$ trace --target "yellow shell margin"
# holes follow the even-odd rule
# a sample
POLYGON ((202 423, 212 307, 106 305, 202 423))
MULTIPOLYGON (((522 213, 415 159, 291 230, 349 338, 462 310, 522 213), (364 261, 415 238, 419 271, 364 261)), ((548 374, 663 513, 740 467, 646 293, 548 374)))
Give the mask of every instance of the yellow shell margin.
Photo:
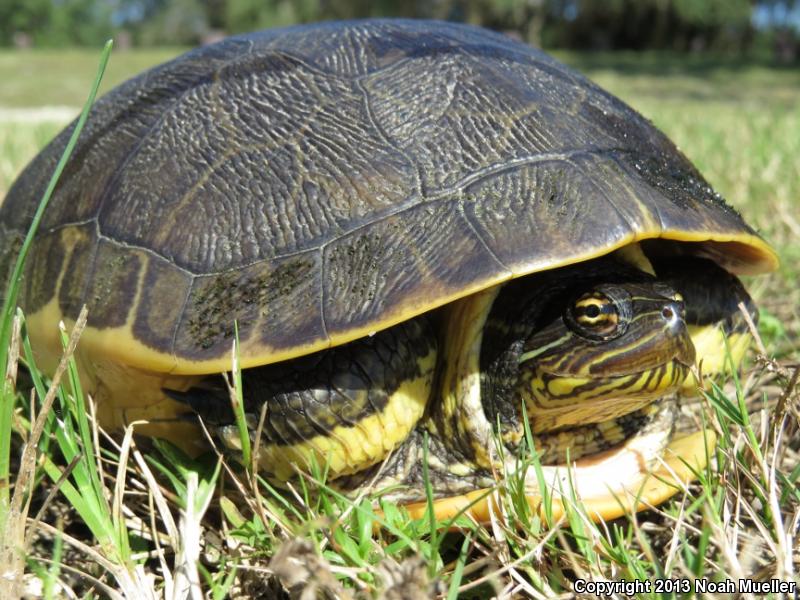
MULTIPOLYGON (((596 522, 609 520, 657 506, 687 487, 708 464, 708 459, 713 453, 716 446, 716 435, 713 430, 708 429, 673 439, 666 449, 661 463, 651 470, 640 470, 638 476, 615 482, 610 477, 616 463, 628 449, 624 448, 578 462, 572 469, 571 481, 580 481, 587 469, 601 468, 605 473, 606 486, 587 494, 577 493, 588 516, 596 522)), ((463 495, 435 500, 434 510, 437 521, 445 521, 462 515, 479 523, 488 523, 494 520, 507 521, 497 490, 483 489, 463 495)), ((552 518, 554 523, 565 517, 571 499, 557 497, 558 491, 552 490, 552 518)), ((531 493, 525 497, 530 507, 544 520, 546 516, 541 494, 531 493)), ((412 519, 424 518, 427 512, 427 503, 421 502, 404 506, 412 519)))
MULTIPOLYGON (((646 234, 630 235, 610 246, 601 248, 594 252, 573 256, 547 264, 545 269, 553 269, 598 258, 626 246, 647 239, 659 239, 684 242, 699 242, 698 254, 712 258, 733 272, 739 274, 756 274, 776 270, 779 262, 776 252, 758 235, 678 231, 666 231, 651 235, 646 234)), ((357 339, 407 320, 420 314, 512 279, 545 270, 539 262, 524 265, 513 272, 502 272, 491 278, 461 289, 458 293, 439 297, 432 301, 424 299, 410 299, 396 310, 385 314, 382 320, 332 336, 330 339, 278 350, 257 343, 243 343, 240 349, 241 368, 248 368, 291 359, 357 339)), ((142 343, 133 336, 130 316, 129 321, 120 327, 100 329, 87 327, 82 336, 81 347, 89 354, 145 371, 175 375, 196 375, 227 371, 231 368, 231 355, 224 355, 210 360, 190 361, 157 350, 142 343)), ((27 316, 32 339, 43 341, 47 345, 58 349, 55 337, 55 324, 62 318, 55 299, 36 312, 27 316)))

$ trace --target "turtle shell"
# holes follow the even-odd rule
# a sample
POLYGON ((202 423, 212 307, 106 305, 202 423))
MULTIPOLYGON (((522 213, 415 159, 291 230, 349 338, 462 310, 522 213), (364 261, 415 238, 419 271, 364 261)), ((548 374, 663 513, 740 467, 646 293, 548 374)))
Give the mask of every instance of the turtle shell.
MULTIPOLYGON (((46 213, 27 266, 21 300, 32 324, 75 318, 82 305, 88 305, 89 325, 81 344, 125 365, 163 372, 194 374, 229 369, 234 320, 238 323, 243 367, 275 362, 355 339, 514 277, 590 259, 635 241, 661 238, 667 251, 708 255, 733 272, 752 273, 775 268, 776 254, 709 185, 667 138, 633 109, 546 54, 502 35, 465 25, 409 20, 370 20, 302 26, 238 36, 190 52, 126 82, 98 101, 46 213)), ((28 166, 11 189, 0 213, 0 234, 6 241, 1 262, 8 264, 71 132, 71 125, 28 166)))

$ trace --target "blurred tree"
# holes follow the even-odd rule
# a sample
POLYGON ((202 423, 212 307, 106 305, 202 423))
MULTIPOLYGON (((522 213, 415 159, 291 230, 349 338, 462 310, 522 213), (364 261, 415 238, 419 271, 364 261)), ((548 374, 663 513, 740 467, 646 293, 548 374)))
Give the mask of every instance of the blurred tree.
MULTIPOLYGON (((279 26, 323 20, 368 18, 369 17, 406 17, 429 18, 436 16, 443 19, 447 10, 437 10, 441 5, 449 3, 438 0, 424 2, 417 0, 215 0, 219 3, 225 5, 225 28, 231 32, 251 31, 258 28, 279 26)), ((513 2, 513 0, 500 0, 506 2, 513 2)))
POLYGON ((208 26, 213 30, 224 30, 226 25, 226 10, 227 4, 226 0, 206 0, 205 4, 206 8, 206 13, 208 21, 208 26))
POLYGON ((755 9, 754 18, 766 31, 766 40, 771 45, 773 54, 777 61, 784 63, 788 63, 800 60, 800 0, 760 0, 755 9))
POLYGON ((9 45, 15 41, 42 45, 99 44, 110 34, 113 26, 130 32, 136 44, 194 45, 223 34, 322 20, 389 16, 445 19, 470 23, 508 32, 537 45, 571 48, 705 50, 742 51, 757 37, 760 49, 771 44, 777 56, 797 56, 800 42, 800 0, 0 0, 0 45, 9 45))
POLYGON ((752 7, 750 0, 674 0, 673 9, 679 32, 683 35, 678 42, 682 49, 703 50, 711 46, 721 47, 727 49, 732 46, 742 50, 750 40, 752 29, 751 17, 752 7))
POLYGON ((203 0, 171 0, 158 7, 149 19, 140 21, 133 29, 134 38, 138 44, 150 46, 158 45, 177 46, 189 46, 199 44, 210 30, 207 8, 203 0))
POLYGON ((549 6, 546 0, 452 0, 448 2, 443 2, 435 16, 439 18, 455 18, 469 23, 507 32, 512 32, 522 39, 534 45, 541 46, 541 32, 549 6))
POLYGON ((113 7, 111 3, 92 0, 52 0, 52 9, 50 21, 43 33, 36 37, 37 43, 56 46, 63 46, 72 44, 83 45, 99 45, 112 36, 113 30, 111 20, 113 7))
POLYGON ((120 23, 129 24, 141 23, 149 20, 166 7, 170 2, 170 0, 116 0, 117 5, 116 12, 117 19, 120 23))
POLYGON ((270 27, 281 26, 312 21, 320 14, 320 0, 225 0, 224 23, 225 29, 230 32, 241 32, 270 27))
POLYGON ((27 34, 38 45, 60 46, 68 44, 89 45, 100 44, 112 34, 111 16, 114 7, 112 3, 89 0, 0 0, 0 44, 10 44, 15 34, 27 34))
POLYGON ((556 32, 554 41, 559 45, 576 48, 619 48, 636 49, 655 48, 681 50, 701 50, 713 47, 719 49, 741 49, 746 46, 752 33, 752 0, 551 0, 549 16, 556 32))
POLYGON ((49 21, 52 11, 52 3, 48 0, 0 0, 0 44, 10 44, 15 33, 25 33, 30 35, 41 30, 49 21))

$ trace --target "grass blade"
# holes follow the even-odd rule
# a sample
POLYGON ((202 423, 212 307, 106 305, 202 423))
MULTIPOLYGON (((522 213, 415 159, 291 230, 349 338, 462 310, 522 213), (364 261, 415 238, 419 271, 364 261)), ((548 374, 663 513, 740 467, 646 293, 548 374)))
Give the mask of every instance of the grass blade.
MULTIPOLYGON (((113 43, 110 39, 103 49, 95 78, 86 102, 74 128, 72 134, 40 201, 17 258, 8 285, 0 317, 0 373, 6 374, 7 364, 7 349, 10 341, 12 321, 15 313, 20 284, 26 258, 46 208, 61 175, 73 151, 95 99, 107 65, 113 43)), ((10 506, 10 494, 9 490, 11 433, 16 393, 13 383, 8 378, 4 377, 0 399, 0 538, 5 538, 5 526, 10 506)))

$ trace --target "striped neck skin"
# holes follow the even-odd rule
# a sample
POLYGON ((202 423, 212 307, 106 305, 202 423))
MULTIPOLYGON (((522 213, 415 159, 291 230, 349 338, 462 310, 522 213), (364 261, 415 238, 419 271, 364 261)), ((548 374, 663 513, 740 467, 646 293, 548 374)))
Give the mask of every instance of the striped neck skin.
POLYGON ((499 424, 503 440, 514 448, 523 436, 523 409, 534 434, 555 432, 580 425, 607 422, 637 410, 678 389, 694 363, 695 351, 684 320, 685 311, 680 294, 651 276, 608 260, 564 269, 513 282, 504 288, 494 303, 486 322, 481 351, 481 397, 487 421, 499 424))
POLYGON ((605 422, 638 409, 679 388, 694 362, 695 352, 683 316, 682 302, 659 284, 604 284, 587 291, 569 305, 564 315, 527 339, 518 358, 519 376, 516 387, 518 397, 523 399, 534 434, 553 431, 580 424, 605 422))

